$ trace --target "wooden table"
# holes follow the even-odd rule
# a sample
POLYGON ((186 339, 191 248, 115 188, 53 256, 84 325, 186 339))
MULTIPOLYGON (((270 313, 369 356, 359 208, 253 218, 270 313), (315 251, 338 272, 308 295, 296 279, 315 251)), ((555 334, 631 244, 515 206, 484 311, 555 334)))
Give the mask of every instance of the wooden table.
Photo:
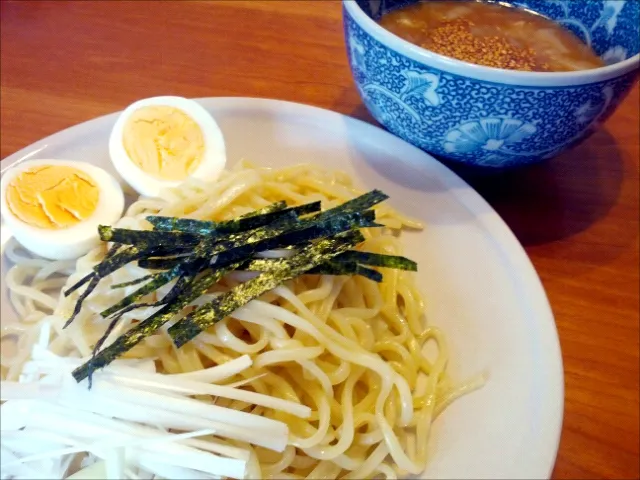
MULTIPOLYGON (((136 99, 168 93, 191 97, 220 96, 270 97, 315 105, 373 122, 360 100, 349 73, 343 40, 340 2, 305 1, 190 2, 33 1, 1 2, 1 158, 61 129, 122 108, 136 99)), ((562 345, 566 379, 566 400, 564 426, 554 479, 639 478, 639 462, 639 92, 637 85, 614 116, 583 145, 546 164, 490 178, 468 179, 507 221, 527 250, 542 279, 555 312, 562 345)))

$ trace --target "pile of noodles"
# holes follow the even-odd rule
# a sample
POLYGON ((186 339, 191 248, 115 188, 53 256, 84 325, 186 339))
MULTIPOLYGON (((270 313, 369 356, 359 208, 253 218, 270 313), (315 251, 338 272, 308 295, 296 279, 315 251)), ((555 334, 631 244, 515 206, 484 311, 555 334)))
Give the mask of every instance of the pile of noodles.
MULTIPOLYGON (((250 380, 241 388, 301 403, 313 409, 311 417, 304 419, 267 408, 225 399, 203 399, 286 422, 290 431, 288 447, 281 453, 241 444, 252 451, 248 478, 393 478, 423 471, 427 462, 427 445, 432 422, 456 397, 479 386, 482 379, 454 386, 446 375, 448 348, 441 331, 425 322, 423 300, 410 272, 381 268, 385 280, 379 284, 359 276, 306 275, 286 283, 235 312, 180 349, 174 348, 166 329, 190 310, 186 309, 170 323, 127 353, 124 358, 154 358, 159 372, 176 373, 195 371, 248 354, 254 362, 251 368, 228 381, 250 380), (435 354, 426 354, 425 344, 433 342, 435 354)), ((52 323, 51 351, 59 355, 87 358, 108 324, 99 313, 138 287, 113 289, 109 287, 150 273, 133 263, 106 278, 85 302, 81 313, 67 330, 61 328, 73 308, 78 292, 64 299, 59 290, 80 280, 105 254, 107 245, 102 245, 76 261, 50 261, 29 257, 15 242, 7 246, 6 255, 15 263, 5 279, 12 303, 22 321, 3 329, 3 341, 17 338, 18 348, 11 354, 3 347, 2 379, 17 380, 44 320, 52 323)), ((150 229, 144 217, 151 214, 213 220, 228 220, 283 199, 293 206, 321 199, 324 210, 359 195, 348 175, 303 165, 278 170, 258 168, 242 162, 213 184, 191 181, 159 198, 142 198, 132 204, 117 226, 126 228, 150 229)), ((420 224, 401 215, 383 204, 377 207, 377 221, 387 227, 363 230, 366 240, 360 250, 402 256, 401 228, 421 228, 420 224)), ((225 278, 194 305, 202 304, 248 278, 251 273, 236 272, 225 278)), ((105 345, 156 309, 141 309, 126 314, 105 345)), ((142 300, 152 301, 169 290, 172 284, 142 300)))

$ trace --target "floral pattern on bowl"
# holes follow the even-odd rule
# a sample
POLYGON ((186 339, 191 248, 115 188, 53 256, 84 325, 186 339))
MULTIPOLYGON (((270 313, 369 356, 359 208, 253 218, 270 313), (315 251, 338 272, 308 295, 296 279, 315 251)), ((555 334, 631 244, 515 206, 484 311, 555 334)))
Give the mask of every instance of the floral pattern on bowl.
MULTIPOLYGON (((358 90, 369 111, 388 130, 422 149, 449 159, 480 166, 505 167, 521 165, 549 158, 576 144, 610 115, 631 87, 637 75, 637 66, 606 79, 580 71, 575 82, 565 80, 564 84, 538 85, 532 81, 519 84, 517 74, 505 82, 485 80, 450 71, 446 62, 428 59, 420 61, 400 48, 392 48, 367 32, 345 8, 344 23, 349 61, 358 90)), ((576 33, 609 63, 617 63, 637 54, 640 49, 638 18, 640 11, 640 2, 623 0, 588 0, 580 2, 569 0, 518 0, 511 3, 526 7, 555 19, 576 33)), ((358 0, 358 4, 374 19, 387 9, 410 2, 406 0, 358 0)))

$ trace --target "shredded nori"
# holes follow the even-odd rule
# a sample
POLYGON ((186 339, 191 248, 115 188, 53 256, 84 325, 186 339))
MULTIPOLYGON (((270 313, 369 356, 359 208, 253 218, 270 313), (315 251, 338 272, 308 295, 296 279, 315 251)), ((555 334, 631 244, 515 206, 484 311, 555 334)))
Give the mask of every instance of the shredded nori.
POLYGON ((336 262, 332 260, 322 264, 312 269, 307 273, 311 274, 332 275, 360 275, 378 283, 382 282, 383 278, 381 273, 373 269, 365 267, 356 263, 336 262))
POLYGON ((72 373, 78 383, 89 376, 96 370, 104 367, 121 355, 128 351, 171 319, 185 307, 205 293, 209 288, 220 280, 225 274, 234 269, 237 265, 231 265, 227 268, 206 272, 179 296, 146 319, 142 321, 119 337, 111 344, 96 354, 92 359, 75 369, 72 373))
POLYGON ((347 213, 341 216, 335 216, 321 219, 318 221, 314 218, 298 222, 293 229, 289 224, 274 228, 258 238, 250 238, 249 241, 235 242, 235 249, 230 243, 226 245, 224 241, 214 246, 214 253, 219 254, 215 262, 226 263, 245 258, 261 251, 276 249, 292 245, 302 244, 314 239, 333 235, 353 229, 379 226, 375 222, 375 213, 371 211, 347 213))
MULTIPOLYGON (((353 250, 349 250, 331 259, 331 260, 309 270, 308 274, 341 275, 361 275, 378 282, 382 282, 382 274, 365 266, 385 267, 390 268, 413 271, 417 271, 417 264, 411 260, 401 256, 388 255, 369 252, 364 252, 353 250)), ((278 268, 278 265, 282 263, 285 259, 275 258, 259 258, 249 260, 238 268, 242 270, 268 272, 278 268)))
POLYGON ((92 271, 86 275, 75 284, 68 288, 67 290, 63 291, 63 295, 66 297, 68 296, 75 291, 88 282, 97 275, 92 271))
POLYGON ((177 278, 181 273, 178 266, 170 271, 153 275, 152 279, 147 283, 128 295, 118 302, 100 313, 102 317, 108 317, 113 314, 130 305, 141 298, 155 291, 159 288, 165 285, 175 278, 177 278))
POLYGON ((286 201, 279 201, 240 216, 239 218, 247 218, 259 215, 270 213, 277 211, 283 210, 288 207, 286 201))
POLYGON ((137 262, 139 267, 151 270, 166 270, 171 269, 183 262, 188 258, 186 257, 175 257, 163 258, 159 257, 157 258, 151 258, 141 259, 137 262))
POLYGON ((176 278, 180 277, 177 282, 162 300, 156 304, 166 303, 172 300, 178 294, 184 286, 185 280, 191 278, 201 270, 206 267, 208 262, 201 258, 196 257, 187 262, 184 262, 167 271, 153 275, 150 281, 109 308, 101 312, 101 316, 105 318, 126 308, 144 296, 151 293, 176 278))
POLYGON ((100 280, 97 276, 93 275, 91 278, 85 290, 79 297, 74 307, 74 309, 69 319, 64 323, 63 329, 68 327, 72 323, 76 316, 80 313, 83 301, 90 295, 97 286, 100 280))
POLYGON ((324 211, 314 216, 316 220, 347 213, 362 212, 389 198, 388 196, 379 190, 373 190, 360 196, 359 196, 333 208, 324 211))
POLYGON ((87 377, 96 369, 102 368, 157 330, 229 272, 237 269, 263 272, 257 276, 195 310, 168 330, 178 348, 199 333, 249 301, 285 281, 305 273, 332 275, 360 275, 377 282, 382 281, 382 274, 369 266, 413 270, 417 269, 416 263, 403 257, 350 250, 365 239, 358 229, 369 227, 381 227, 375 221, 375 212, 370 208, 389 197, 380 191, 374 190, 323 212, 319 201, 290 208, 283 202, 277 202, 229 221, 212 222, 171 217, 147 216, 154 229, 141 231, 101 226, 99 232, 103 240, 114 242, 104 258, 88 275, 64 292, 66 296, 88 283, 86 289, 79 297, 67 326, 80 312, 83 302, 91 293, 102 278, 136 260, 140 267, 158 271, 111 287, 120 288, 146 283, 100 314, 111 319, 103 335, 95 344, 93 358, 72 373, 78 382, 87 377), (158 311, 139 323, 104 349, 99 350, 124 314, 141 307, 160 307, 158 311), (152 302, 135 303, 175 279, 176 283, 165 296, 152 302), (257 253, 275 249, 293 249, 293 254, 285 258, 253 258, 257 253))
POLYGON ((93 350, 93 355, 94 357, 117 324, 123 315, 129 312, 140 308, 151 307, 159 307, 167 304, 177 299, 181 295, 185 293, 192 285, 195 279, 195 275, 185 275, 180 277, 174 286, 162 299, 152 303, 144 303, 130 304, 116 312, 103 335, 96 344, 93 350))
POLYGON ((264 293, 274 288, 286 280, 293 278, 365 240, 358 230, 337 235, 319 240, 312 245, 283 262, 277 270, 263 273, 252 279, 235 287, 231 290, 199 308, 168 329, 175 345, 179 348, 196 336, 202 331, 233 312, 238 308, 264 293))
POLYGON ((134 230, 118 228, 114 228, 109 226, 100 225, 98 229, 101 240, 106 241, 115 241, 121 244, 134 245, 138 247, 148 248, 159 245, 195 245, 199 243, 200 239, 198 236, 191 233, 171 231, 134 230))
POLYGON ((334 262, 354 262, 365 265, 390 268, 402 270, 417 271, 417 263, 405 257, 352 250, 350 250, 333 259, 334 262))
POLYGON ((149 274, 130 281, 112 285, 110 289, 117 289, 135 285, 151 279, 155 276, 153 274, 149 274))
POLYGON ((151 257, 165 255, 169 254, 174 255, 184 252, 188 247, 172 245, 163 245, 161 246, 156 246, 146 249, 141 249, 135 246, 127 246, 111 256, 105 258, 98 264, 94 267, 94 271, 88 274, 75 284, 63 292, 64 296, 67 296, 88 282, 94 277, 103 278, 129 263, 138 259, 149 256, 151 257))
POLYGON ((192 247, 180 245, 157 245, 146 248, 134 246, 130 246, 126 247, 109 259, 103 261, 94 267, 94 270, 99 277, 103 278, 113 272, 131 262, 145 257, 169 255, 175 255, 190 250, 192 247))
POLYGON ((257 213, 232 220, 220 222, 196 220, 172 217, 150 216, 146 217, 156 230, 165 231, 177 231, 187 233, 202 235, 218 236, 224 234, 243 232, 268 225, 281 217, 292 214, 297 217, 321 211, 321 202, 317 201, 299 206, 275 210, 261 214, 257 213))
MULTIPOLYGON (((339 262, 335 260, 339 255, 330 260, 310 269, 306 273, 310 274, 329 275, 360 275, 377 282, 382 282, 382 274, 375 270, 365 267, 354 262, 339 262)), ((242 270, 260 272, 273 272, 279 270, 281 266, 286 264, 287 258, 273 258, 265 259, 261 258, 251 260, 246 262, 237 269, 242 270)))

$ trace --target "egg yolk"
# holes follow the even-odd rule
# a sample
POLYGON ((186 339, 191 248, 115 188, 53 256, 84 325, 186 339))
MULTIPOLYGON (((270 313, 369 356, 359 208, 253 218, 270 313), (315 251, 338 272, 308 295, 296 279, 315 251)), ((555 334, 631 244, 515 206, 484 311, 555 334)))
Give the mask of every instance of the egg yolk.
POLYGON ((134 111, 128 119, 123 130, 123 144, 129 158, 143 171, 155 177, 165 180, 183 180, 197 168, 204 154, 204 138, 202 130, 192 118, 179 109, 167 106, 147 106, 134 111))
POLYGON ((8 206, 13 215, 28 224, 36 227, 48 229, 60 229, 72 226, 90 217, 97 207, 99 196, 99 189, 94 180, 86 173, 73 167, 57 165, 42 165, 24 171, 14 177, 7 187, 6 198, 8 206))

